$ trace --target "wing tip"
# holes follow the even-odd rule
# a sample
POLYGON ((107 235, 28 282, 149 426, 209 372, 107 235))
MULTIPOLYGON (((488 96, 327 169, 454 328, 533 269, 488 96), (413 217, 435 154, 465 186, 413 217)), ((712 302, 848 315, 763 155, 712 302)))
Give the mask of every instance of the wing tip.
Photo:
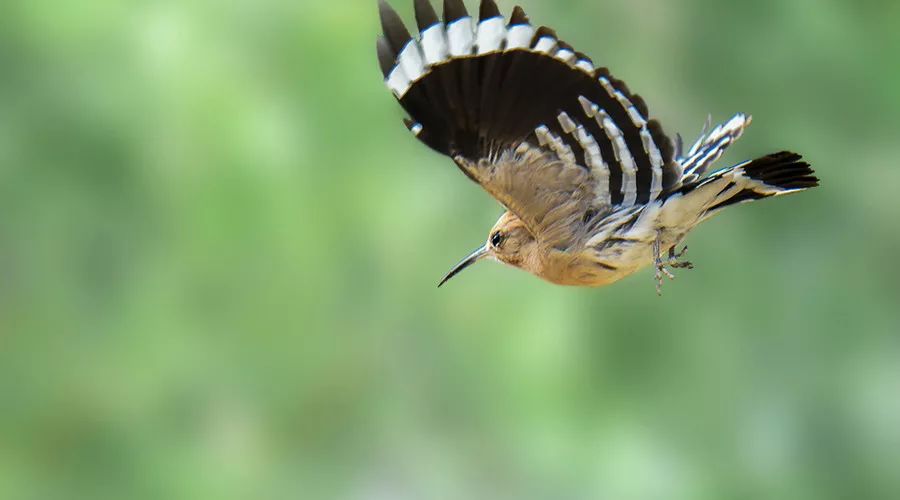
POLYGON ((517 25, 526 25, 530 24, 530 20, 524 10, 521 6, 516 5, 513 10, 511 14, 509 24, 510 26, 517 25))
POLYGON ((501 15, 499 8, 494 0, 482 0, 479 9, 479 20, 482 21, 493 18, 502 16, 501 15))
POLYGON ((384 36, 378 36, 376 40, 376 50, 380 68, 385 78, 387 78, 396 63, 396 55, 391 48, 389 43, 384 36))
POLYGON ((399 53, 402 49, 412 38, 406 27, 397 13, 386 0, 378 0, 379 15, 382 26, 383 33, 394 53, 399 53))
POLYGON ((429 0, 414 0, 414 7, 416 20, 419 31, 423 31, 440 22, 440 21, 434 8, 429 0))
POLYGON ((448 24, 458 20, 469 16, 468 12, 462 0, 444 0, 443 8, 444 16, 444 22, 448 24))

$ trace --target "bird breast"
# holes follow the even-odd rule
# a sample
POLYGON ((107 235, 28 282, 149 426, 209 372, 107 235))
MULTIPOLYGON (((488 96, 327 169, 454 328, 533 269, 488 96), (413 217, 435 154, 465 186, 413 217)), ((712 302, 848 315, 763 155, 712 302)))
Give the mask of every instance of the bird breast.
POLYGON ((620 260, 613 263, 606 262, 600 259, 591 251, 584 251, 574 254, 570 254, 566 252, 555 252, 545 258, 541 269, 534 273, 545 280, 558 285, 599 287, 613 283, 632 273, 641 266, 620 260))

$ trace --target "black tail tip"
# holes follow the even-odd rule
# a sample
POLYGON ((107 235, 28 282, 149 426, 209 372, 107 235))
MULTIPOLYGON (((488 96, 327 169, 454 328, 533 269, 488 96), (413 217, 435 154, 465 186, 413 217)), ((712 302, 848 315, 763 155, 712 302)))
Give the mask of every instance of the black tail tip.
POLYGON ((819 186, 819 181, 809 163, 803 161, 800 154, 788 151, 782 151, 753 160, 742 168, 750 178, 760 181, 768 185, 786 190, 807 189, 819 186))

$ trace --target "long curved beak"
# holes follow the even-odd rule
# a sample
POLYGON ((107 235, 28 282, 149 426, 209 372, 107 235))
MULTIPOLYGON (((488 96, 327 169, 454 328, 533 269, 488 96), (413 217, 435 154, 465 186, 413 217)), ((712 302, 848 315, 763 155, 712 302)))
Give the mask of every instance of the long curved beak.
POLYGON ((489 254, 489 250, 486 244, 477 249, 451 269, 443 278, 438 285, 439 288, 446 282, 467 267, 475 263, 489 254))

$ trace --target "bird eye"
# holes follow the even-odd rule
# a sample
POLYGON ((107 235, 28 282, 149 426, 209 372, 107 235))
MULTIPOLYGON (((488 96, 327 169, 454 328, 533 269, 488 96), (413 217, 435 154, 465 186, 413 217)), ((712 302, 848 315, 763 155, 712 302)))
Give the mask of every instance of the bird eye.
POLYGON ((492 234, 490 241, 491 245, 496 248, 499 248, 502 243, 503 243, 504 237, 502 233, 498 231, 492 234))

